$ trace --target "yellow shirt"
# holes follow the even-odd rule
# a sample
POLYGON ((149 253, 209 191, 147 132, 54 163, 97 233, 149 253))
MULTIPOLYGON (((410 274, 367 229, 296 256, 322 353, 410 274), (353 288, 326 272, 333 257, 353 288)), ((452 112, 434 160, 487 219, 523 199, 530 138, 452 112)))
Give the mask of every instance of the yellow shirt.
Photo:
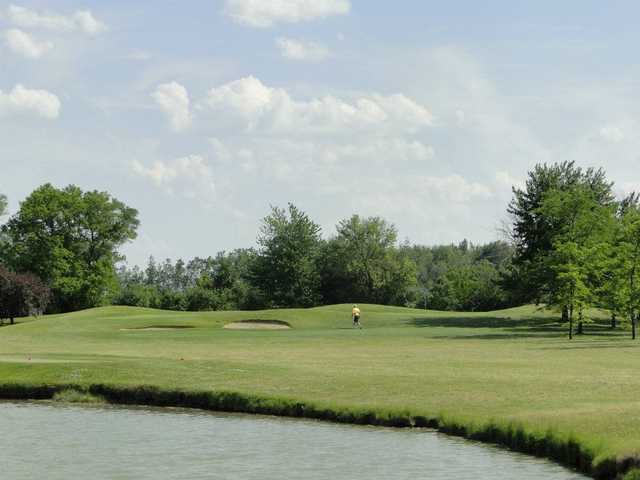
POLYGON ((359 308, 356 307, 352 309, 352 315, 355 316, 360 316, 360 312, 361 313, 359 308))

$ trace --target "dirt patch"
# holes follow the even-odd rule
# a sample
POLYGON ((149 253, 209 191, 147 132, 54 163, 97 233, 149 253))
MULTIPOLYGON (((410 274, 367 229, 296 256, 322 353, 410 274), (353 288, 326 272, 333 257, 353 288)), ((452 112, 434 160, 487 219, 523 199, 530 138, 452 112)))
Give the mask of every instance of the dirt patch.
POLYGON ((285 330, 291 328, 290 324, 284 321, 276 320, 266 320, 255 319, 251 320, 243 320, 227 324, 223 327, 226 329, 239 330, 285 330))
POLYGON ((194 326, 182 325, 168 325, 166 326, 151 326, 131 328, 121 328, 120 331, 168 331, 195 328, 194 326))

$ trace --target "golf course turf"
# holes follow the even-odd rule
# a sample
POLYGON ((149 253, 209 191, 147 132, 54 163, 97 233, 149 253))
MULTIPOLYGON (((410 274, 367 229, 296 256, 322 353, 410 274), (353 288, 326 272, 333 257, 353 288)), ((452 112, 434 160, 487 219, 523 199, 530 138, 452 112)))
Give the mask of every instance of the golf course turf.
POLYGON ((184 313, 125 307, 108 307, 20 321, 15 325, 0 327, 0 398, 51 398, 56 392, 75 390, 114 402, 180 406, 319 418, 325 420, 395 426, 431 426, 445 432, 503 445, 535 455, 546 456, 598 478, 611 478, 635 465, 640 455, 640 345, 623 329, 610 330, 605 316, 586 328, 586 334, 569 341, 555 314, 530 306, 489 313, 456 313, 361 305, 363 330, 351 328, 350 304, 307 309, 239 312, 184 313), (283 329, 225 329, 225 325, 243 321, 262 322, 291 326, 283 329))

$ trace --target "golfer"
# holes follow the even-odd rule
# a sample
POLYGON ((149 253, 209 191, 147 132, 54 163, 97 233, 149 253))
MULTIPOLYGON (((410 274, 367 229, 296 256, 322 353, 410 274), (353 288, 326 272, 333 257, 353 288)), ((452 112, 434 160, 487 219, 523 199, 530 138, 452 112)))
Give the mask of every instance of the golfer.
POLYGON ((354 304, 352 310, 352 316, 353 326, 358 328, 362 328, 361 324, 360 323, 360 318, 361 314, 360 310, 357 305, 354 304))

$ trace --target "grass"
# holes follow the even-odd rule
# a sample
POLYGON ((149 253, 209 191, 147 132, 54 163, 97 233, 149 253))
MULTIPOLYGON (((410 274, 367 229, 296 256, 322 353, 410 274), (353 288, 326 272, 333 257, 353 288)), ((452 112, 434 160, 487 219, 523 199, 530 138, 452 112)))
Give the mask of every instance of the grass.
POLYGON ((252 312, 181 313, 122 307, 102 308, 62 315, 47 316, 0 328, 0 396, 47 398, 57 392, 69 388, 115 401, 181 405, 306 416, 331 420, 403 426, 413 423, 436 426, 443 431, 502 444, 569 464, 600 478, 611 478, 632 466, 640 455, 640 376, 640 342, 632 342, 627 331, 610 331, 604 319, 586 327, 587 334, 568 341, 565 330, 549 313, 530 306, 481 314, 439 312, 367 305, 362 306, 364 330, 350 329, 350 305, 341 305, 311 309, 252 312), (290 330, 223 330, 224 324, 244 320, 280 320, 292 325, 290 330))
POLYGON ((55 392, 52 398, 54 401, 62 403, 98 404, 101 404, 106 402, 104 398, 98 395, 95 395, 89 392, 73 389, 63 389, 55 392))

